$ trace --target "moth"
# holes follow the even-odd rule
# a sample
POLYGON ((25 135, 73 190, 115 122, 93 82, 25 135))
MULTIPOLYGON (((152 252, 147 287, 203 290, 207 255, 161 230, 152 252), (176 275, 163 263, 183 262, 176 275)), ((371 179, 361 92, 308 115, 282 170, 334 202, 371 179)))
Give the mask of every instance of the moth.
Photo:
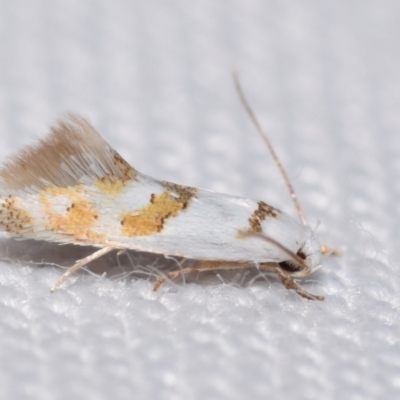
POLYGON ((323 300, 322 296, 310 294, 292 279, 308 276, 320 267, 321 254, 328 251, 321 247, 312 229, 306 224, 304 216, 288 177, 247 102, 235 74, 235 83, 241 100, 267 145, 285 180, 298 211, 299 221, 280 210, 264 202, 161 181, 145 175, 133 168, 107 143, 87 120, 73 113, 58 122, 44 139, 24 148, 5 162, 0 169, 0 230, 15 238, 43 240, 61 244, 90 245, 98 249, 68 269, 50 290, 55 290, 75 271, 112 250, 137 250, 197 260, 197 264, 162 275, 155 283, 154 290, 158 289, 163 282, 191 272, 221 269, 239 269, 255 266, 259 269, 275 273, 281 280, 285 288, 293 290, 306 299, 323 300))

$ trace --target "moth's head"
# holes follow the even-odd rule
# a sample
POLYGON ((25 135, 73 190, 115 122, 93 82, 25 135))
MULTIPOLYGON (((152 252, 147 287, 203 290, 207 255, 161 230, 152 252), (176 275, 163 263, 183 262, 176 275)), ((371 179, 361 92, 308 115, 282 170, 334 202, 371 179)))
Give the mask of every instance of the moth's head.
POLYGON ((319 242, 310 228, 306 228, 305 236, 305 240, 304 240, 296 254, 302 261, 291 258, 289 260, 285 261, 279 263, 279 267, 293 277, 304 277, 312 273, 321 267, 320 261, 321 257, 321 247, 319 242))

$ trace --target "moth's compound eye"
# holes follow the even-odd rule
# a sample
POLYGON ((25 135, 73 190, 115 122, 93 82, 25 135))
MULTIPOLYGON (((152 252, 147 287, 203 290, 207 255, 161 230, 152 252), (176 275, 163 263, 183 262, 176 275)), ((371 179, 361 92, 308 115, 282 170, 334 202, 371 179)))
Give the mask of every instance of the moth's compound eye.
MULTIPOLYGON (((285 271, 291 273, 293 273, 301 271, 305 269, 305 265, 300 264, 294 260, 288 260, 280 263, 279 264, 280 268, 285 271)), ((301 259, 306 261, 307 256, 305 252, 304 252, 302 248, 301 248, 297 251, 296 255, 301 259)))
POLYGON ((294 262, 290 260, 291 261, 284 261, 279 263, 280 268, 285 271, 290 273, 294 273, 303 270, 305 267, 302 265, 298 265, 294 263, 294 262))

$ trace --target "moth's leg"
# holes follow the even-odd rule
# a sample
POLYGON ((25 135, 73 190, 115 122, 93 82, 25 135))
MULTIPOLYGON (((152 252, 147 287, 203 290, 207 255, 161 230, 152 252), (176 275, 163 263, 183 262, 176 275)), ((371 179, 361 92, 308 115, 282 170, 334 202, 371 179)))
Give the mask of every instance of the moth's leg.
POLYGON ((293 290, 297 292, 300 296, 309 300, 321 300, 319 301, 325 300, 323 296, 314 295, 310 293, 305 290, 299 285, 284 271, 280 268, 278 264, 269 263, 267 264, 260 264, 259 268, 273 272, 277 274, 280 278, 282 283, 287 290, 293 290))
POLYGON ((79 261, 76 264, 69 268, 51 288, 51 292, 53 292, 57 289, 65 282, 68 277, 74 273, 74 272, 83 267, 92 261, 106 254, 115 249, 114 247, 104 247, 79 261))
POLYGON ((185 268, 175 271, 171 272, 160 278, 156 281, 153 287, 153 291, 157 291, 160 286, 167 280, 171 280, 194 271, 206 271, 224 269, 229 269, 249 267, 251 265, 247 263, 226 262, 220 261, 203 261, 191 267, 185 268))
MULTIPOLYGON (((167 280, 176 278, 194 271, 202 271, 224 269, 228 269, 245 268, 253 266, 252 264, 246 263, 227 262, 217 261, 204 261, 191 267, 180 269, 180 270, 171 272, 160 278, 154 284, 153 290, 157 291, 162 284, 167 280)), ((308 292, 295 282, 292 279, 289 275, 280 268, 278 264, 271 263, 259 264, 259 268, 265 270, 276 273, 281 279, 282 283, 286 289, 295 291, 302 297, 311 300, 324 300, 323 296, 314 295, 308 292)))
POLYGON ((326 246, 321 246, 321 253, 322 255, 333 256, 341 256, 341 252, 340 251, 336 249, 332 249, 326 246))

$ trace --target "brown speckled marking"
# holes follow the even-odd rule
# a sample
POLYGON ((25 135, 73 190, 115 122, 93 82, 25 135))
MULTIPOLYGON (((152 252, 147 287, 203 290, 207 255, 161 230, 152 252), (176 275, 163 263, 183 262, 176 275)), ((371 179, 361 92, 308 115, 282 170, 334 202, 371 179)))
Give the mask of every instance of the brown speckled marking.
POLYGON ((161 232, 167 219, 178 216, 181 211, 186 209, 195 193, 194 189, 182 186, 171 184, 170 188, 171 192, 167 191, 160 194, 151 194, 150 203, 141 209, 120 215, 122 234, 129 237, 136 236, 143 236, 150 235, 161 232))
POLYGON ((5 231, 11 234, 18 236, 22 236, 33 233, 33 224, 32 219, 28 211, 24 210, 18 203, 18 199, 11 195, 3 199, 0 199, 0 230, 5 231))
POLYGON ((186 209, 189 204, 190 200, 196 195, 197 191, 197 189, 195 188, 182 185, 175 184, 170 182, 162 182, 162 184, 167 190, 168 191, 173 193, 179 200, 180 201, 184 203, 183 205, 183 209, 186 209))
POLYGON ((79 186, 67 188, 49 187, 41 191, 40 196, 40 202, 44 205, 48 223, 45 229, 61 234, 73 237, 77 241, 96 243, 103 243, 106 235, 95 232, 93 228, 99 216, 98 212, 94 207, 92 203, 84 197, 84 190, 82 185, 77 185, 79 186), (66 196, 71 202, 71 206, 66 208, 64 213, 54 211, 52 201, 53 199, 60 196, 66 196))
POLYGON ((124 181, 135 180, 137 175, 137 171, 128 164, 118 153, 114 152, 113 156, 115 165, 118 169, 122 176, 122 180, 124 181))
POLYGON ((117 195, 121 193, 128 183, 135 180, 138 172, 134 169, 123 159, 117 153, 113 153, 113 159, 114 163, 121 177, 116 176, 113 174, 109 174, 99 179, 95 179, 95 184, 100 191, 107 194, 113 195, 117 195))
POLYGON ((253 213, 249 219, 250 226, 250 230, 257 233, 261 233, 262 231, 261 222, 267 218, 265 217, 277 218, 280 211, 273 207, 262 201, 258 201, 258 207, 253 213))

